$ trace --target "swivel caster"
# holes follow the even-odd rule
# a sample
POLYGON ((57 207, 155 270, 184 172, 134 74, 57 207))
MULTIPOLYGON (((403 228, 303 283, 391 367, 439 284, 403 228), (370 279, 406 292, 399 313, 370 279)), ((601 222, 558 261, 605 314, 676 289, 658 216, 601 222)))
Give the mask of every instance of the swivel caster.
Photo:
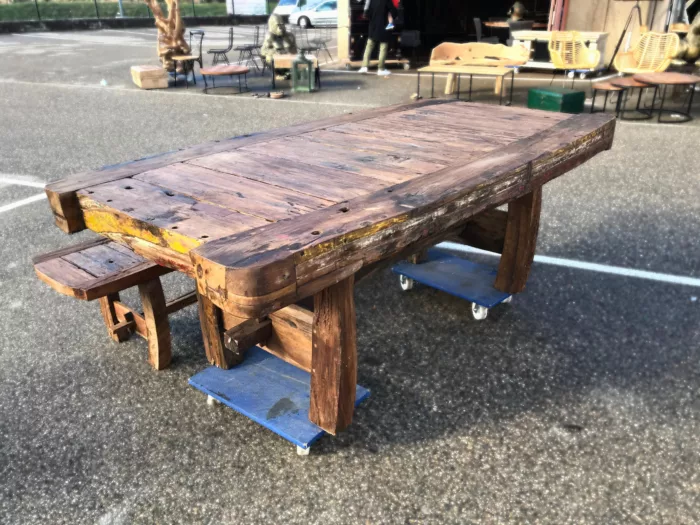
POLYGON ((484 320, 487 318, 489 309, 480 305, 476 303, 472 303, 471 313, 474 319, 478 321, 484 320))
POLYGON ((402 289, 402 290, 407 291, 411 290, 414 286, 414 280, 411 278, 401 275, 399 276, 400 285, 402 289))
POLYGON ((505 304, 510 304, 512 302, 513 298, 512 294, 511 296, 510 296, 502 301, 505 304))
POLYGON ((585 73, 580 73, 579 77, 581 80, 585 80, 587 78, 587 74, 585 73))
POLYGON ((411 64, 409 63, 404 63, 403 65, 403 69, 406 70, 410 70, 411 68, 411 64))
POLYGON ((575 72, 568 72, 567 75, 568 78, 573 79, 575 76, 575 72))
POLYGON ((301 446, 297 445, 296 447, 296 451, 297 455, 302 456, 308 456, 310 452, 310 448, 302 448, 301 446))
POLYGON ((220 404, 220 402, 212 396, 208 395, 207 398, 207 405, 210 406, 216 406, 216 405, 220 404))
POLYGON ((520 73, 520 68, 513 68, 514 75, 515 73, 516 75, 520 73))

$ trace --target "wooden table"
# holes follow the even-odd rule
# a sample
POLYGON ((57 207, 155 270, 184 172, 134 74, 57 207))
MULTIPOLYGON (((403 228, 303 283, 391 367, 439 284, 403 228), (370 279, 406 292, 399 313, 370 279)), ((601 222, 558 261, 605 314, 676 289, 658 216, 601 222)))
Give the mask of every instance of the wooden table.
POLYGON ((633 79, 638 82, 656 87, 651 107, 653 111, 658 111, 658 123, 681 123, 689 121, 693 118, 691 114, 693 100, 696 85, 700 82, 700 76, 675 72, 657 72, 655 73, 643 73, 634 75, 633 79), (664 108, 664 102, 666 98, 666 93, 669 86, 675 87, 680 86, 686 86, 689 90, 687 101, 687 108, 685 111, 681 110, 664 108), (655 108, 656 98, 659 88, 661 88, 660 103, 659 109, 655 108), (672 116, 677 115, 681 118, 676 118, 662 119, 664 113, 670 113, 672 116))
POLYGON ((488 105, 433 100, 382 108, 204 144, 50 183, 47 192, 58 226, 68 233, 87 228, 128 246, 147 259, 194 277, 197 283, 207 359, 225 369, 242 358, 235 354, 265 339, 266 349, 311 373, 310 420, 333 435, 352 422, 357 363, 354 283, 377 268, 407 257, 448 238, 503 252, 494 286, 510 293, 523 291, 535 250, 543 185, 612 146, 615 122, 609 115, 570 115, 488 105), (508 212, 494 209, 508 202, 508 212), (312 318, 306 307, 313 298, 312 318))
MULTIPOLYGON (((483 23, 483 25, 490 28, 509 28, 508 21, 488 21, 483 23)), ((533 29, 547 29, 547 23, 537 22, 533 22, 533 29)))
MULTIPOLYGON (((469 75, 469 91, 468 101, 472 100, 472 81, 474 75, 481 76, 491 76, 497 78, 496 87, 496 91, 499 96, 499 106, 503 100, 503 80, 507 75, 511 75, 510 98, 508 105, 512 104, 514 85, 515 68, 500 67, 492 66, 466 66, 445 64, 443 65, 430 65, 417 70, 417 95, 420 96, 420 84, 421 74, 431 74, 431 98, 434 98, 434 88, 435 74, 440 74, 457 75, 456 99, 460 98, 461 75, 469 75)), ((448 87, 452 80, 448 77, 448 87)))
POLYGON ((207 76, 210 76, 212 81, 212 89, 215 89, 215 78, 218 76, 230 76, 232 83, 234 76, 238 77, 238 94, 250 91, 247 84, 247 75, 249 72, 249 68, 244 66, 224 64, 220 64, 205 68, 200 68, 200 72, 204 80, 205 86, 204 93, 207 93, 209 89, 207 83, 207 76), (243 76, 245 80, 245 86, 242 85, 241 80, 241 76, 243 76))

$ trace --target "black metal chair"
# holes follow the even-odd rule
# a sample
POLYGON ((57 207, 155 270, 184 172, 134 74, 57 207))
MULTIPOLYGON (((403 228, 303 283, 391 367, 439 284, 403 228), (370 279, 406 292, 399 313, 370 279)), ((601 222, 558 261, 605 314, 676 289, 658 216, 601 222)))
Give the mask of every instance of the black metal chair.
POLYGON ((319 54, 325 51, 332 63, 333 59, 332 55, 330 52, 327 44, 333 40, 333 35, 330 27, 325 27, 317 29, 315 36, 308 42, 316 48, 316 57, 319 58, 319 54))
POLYGON ((514 21, 508 20, 509 32, 509 37, 507 41, 507 46, 512 46, 513 40, 513 31, 531 30, 533 29, 534 21, 531 20, 527 21, 526 20, 514 21))
POLYGON ((234 30, 231 26, 229 30, 228 46, 227 48, 217 49, 211 49, 206 52, 209 54, 213 54, 212 65, 216 65, 220 62, 225 62, 228 66, 229 62, 227 55, 233 48, 234 34, 234 30))
POLYGON ((483 28, 482 23, 480 18, 473 18, 475 29, 475 33, 477 42, 481 42, 495 44, 499 43, 498 37, 493 36, 491 37, 483 37, 483 28))
POLYGON ((174 85, 176 85, 177 79, 177 63, 182 61, 185 74, 186 87, 188 88, 188 82, 187 77, 191 71, 194 85, 196 85, 196 80, 194 70, 194 63, 198 62, 200 66, 200 70, 203 66, 202 51, 202 44, 205 33, 201 30, 192 30, 189 37, 190 53, 189 55, 176 55, 172 57, 174 64, 174 85), (193 37, 199 38, 198 47, 198 54, 192 53, 193 45, 193 37))
POLYGON ((420 31, 414 30, 405 30, 401 32, 399 42, 399 48, 403 53, 403 49, 412 49, 412 53, 411 62, 406 69, 410 69, 411 66, 416 67, 417 61, 417 49, 421 46, 420 31))
POLYGON ((243 64, 244 60, 246 66, 252 61, 253 65, 255 66, 256 70, 260 71, 260 69, 255 58, 260 56, 260 51, 262 43, 260 40, 260 26, 254 26, 253 43, 235 47, 234 50, 239 52, 239 64, 243 64))

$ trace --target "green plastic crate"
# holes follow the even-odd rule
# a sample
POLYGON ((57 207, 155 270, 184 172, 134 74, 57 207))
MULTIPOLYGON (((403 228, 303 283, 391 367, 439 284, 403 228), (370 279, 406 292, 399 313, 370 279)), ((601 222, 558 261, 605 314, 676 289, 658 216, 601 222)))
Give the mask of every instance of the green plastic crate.
POLYGON ((576 114, 583 112, 585 97, 585 92, 566 88, 548 86, 548 87, 531 88, 528 93, 528 108, 557 112, 576 114))

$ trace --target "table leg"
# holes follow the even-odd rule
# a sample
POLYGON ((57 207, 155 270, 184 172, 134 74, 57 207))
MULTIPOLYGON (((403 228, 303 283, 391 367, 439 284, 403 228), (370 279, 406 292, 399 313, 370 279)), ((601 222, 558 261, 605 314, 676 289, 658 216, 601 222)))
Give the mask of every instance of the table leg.
POLYGON ((225 347, 223 336, 225 331, 224 326, 223 311, 217 306, 207 297, 197 292, 199 311, 201 329, 207 358, 211 364, 223 369, 229 369, 242 361, 242 355, 236 355, 225 347))
POLYGON ((353 292, 354 284, 354 275, 314 295, 313 339, 309 420, 332 435, 345 429, 351 423, 353 414, 357 379, 356 321, 353 292))
POLYGON ((473 75, 470 75, 469 92, 469 99, 468 99, 471 103, 472 99, 472 93, 473 79, 473 75))
POLYGON ((496 77, 496 78, 494 90, 494 94, 498 94, 502 92, 503 77, 500 76, 496 77))
POLYGON ((509 106, 512 106, 513 102, 514 86, 514 84, 515 70, 511 70, 511 88, 510 93, 509 106))
POLYGON ((417 73, 417 90, 416 95, 417 93, 417 99, 420 99, 420 76, 421 74, 419 70, 417 73))
POLYGON ((158 277, 138 286, 143 312, 148 334, 148 362, 157 370, 161 370, 167 367, 171 361, 171 340, 170 329, 166 307, 166 303, 161 283, 158 277))
POLYGON ((461 74, 457 74, 457 88, 456 97, 458 101, 460 97, 461 81, 461 74))
POLYGON ((117 328, 122 325, 115 308, 115 302, 120 302, 120 297, 118 293, 113 293, 99 299, 100 309, 108 331, 109 336, 116 342, 122 342, 128 340, 131 334, 131 330, 117 328))
POLYGON ((539 227, 542 192, 542 188, 538 187, 528 194, 508 204, 508 213, 504 246, 494 286, 505 293, 518 293, 524 290, 534 257, 539 227))
POLYGON ((667 85, 665 84, 664 83, 661 98, 659 111, 658 122, 660 123, 662 122, 663 108, 667 90, 667 85))

